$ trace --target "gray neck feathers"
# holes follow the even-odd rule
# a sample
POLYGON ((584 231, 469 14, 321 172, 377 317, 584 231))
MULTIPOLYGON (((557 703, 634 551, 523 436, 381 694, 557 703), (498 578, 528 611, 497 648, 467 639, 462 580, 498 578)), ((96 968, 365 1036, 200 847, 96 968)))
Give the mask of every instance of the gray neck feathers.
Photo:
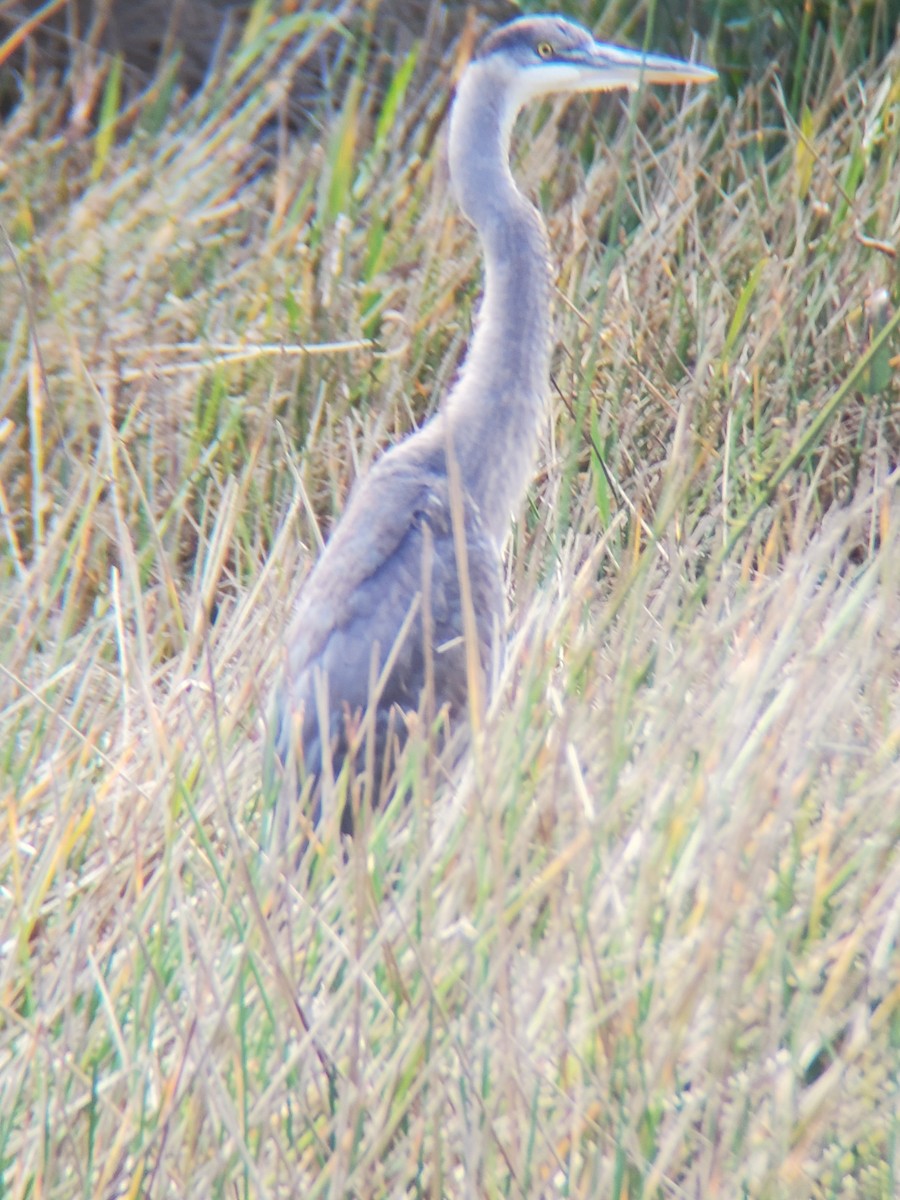
POLYGON ((485 289, 474 334, 461 374, 445 403, 444 417, 466 489, 480 510, 483 521, 499 545, 506 539, 511 514, 518 508, 532 473, 549 386, 551 277, 546 234, 539 213, 516 188, 509 166, 509 139, 517 108, 498 66, 489 60, 471 65, 463 76, 451 118, 449 154, 451 174, 458 201, 480 235, 485 263, 485 289))

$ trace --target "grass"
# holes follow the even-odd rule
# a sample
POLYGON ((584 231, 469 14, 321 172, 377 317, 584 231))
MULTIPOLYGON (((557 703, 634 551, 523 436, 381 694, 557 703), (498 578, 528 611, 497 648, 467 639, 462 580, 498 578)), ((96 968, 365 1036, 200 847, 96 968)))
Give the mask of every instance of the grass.
POLYGON ((629 106, 583 102, 529 111, 517 139, 516 174, 547 215, 558 276, 555 388, 542 463, 510 543, 511 654, 480 748, 449 774, 414 740, 407 761, 410 803, 388 806, 348 855, 329 842, 307 887, 283 878, 259 848, 265 707, 295 590, 360 470, 435 408, 460 359, 479 292, 477 244, 449 198, 439 139, 447 82, 415 75, 379 97, 358 79, 330 125, 255 149, 278 118, 291 65, 312 54, 317 25, 263 29, 196 99, 179 107, 161 87, 118 119, 120 80, 110 73, 94 137, 65 138, 53 89, 30 91, 0 133, 0 207, 10 243, 0 259, 0 1191, 5 1196, 275 1196, 896 1197, 900 1188, 900 549, 898 364, 900 123, 896 57, 863 73, 819 72, 796 124, 772 77, 727 98, 655 94, 629 106))

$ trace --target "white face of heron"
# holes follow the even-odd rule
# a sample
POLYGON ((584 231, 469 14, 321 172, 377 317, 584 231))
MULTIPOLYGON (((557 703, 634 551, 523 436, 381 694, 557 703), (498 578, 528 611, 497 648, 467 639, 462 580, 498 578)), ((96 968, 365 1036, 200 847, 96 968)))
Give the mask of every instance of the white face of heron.
POLYGON ((510 86, 511 99, 519 109, 532 100, 549 95, 572 93, 583 90, 581 83, 584 73, 583 69, 571 63, 559 62, 540 62, 535 65, 518 71, 511 81, 510 86))

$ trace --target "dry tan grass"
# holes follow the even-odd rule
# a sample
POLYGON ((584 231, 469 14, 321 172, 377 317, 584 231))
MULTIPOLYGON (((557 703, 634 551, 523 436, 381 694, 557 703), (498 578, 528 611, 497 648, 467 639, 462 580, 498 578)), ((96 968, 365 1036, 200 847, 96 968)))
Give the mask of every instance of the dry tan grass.
POLYGON ((26 290, 6 253, 0 262, 0 492, 2 840, 0 847, 0 1173, 3 1195, 890 1197, 897 1195, 900 1040, 900 523, 896 338, 862 357, 898 305, 895 256, 900 240, 900 129, 895 60, 873 78, 821 82, 804 137, 777 111, 772 80, 719 107, 707 96, 644 98, 640 131, 611 108, 529 113, 516 171, 547 212, 559 273, 557 391, 542 468, 511 543, 512 656, 481 745, 447 778, 414 742, 408 756, 411 802, 379 813, 348 859, 330 843, 308 885, 285 880, 260 850, 263 712, 291 597, 359 469, 434 407, 460 359, 478 289, 477 247, 449 200, 436 130, 446 102, 442 81, 418 81, 380 135, 374 99, 353 91, 336 126, 293 142, 262 170, 252 140, 278 107, 283 48, 261 47, 229 85, 112 146, 41 135, 53 98, 30 97, 0 134, 2 212, 26 290))

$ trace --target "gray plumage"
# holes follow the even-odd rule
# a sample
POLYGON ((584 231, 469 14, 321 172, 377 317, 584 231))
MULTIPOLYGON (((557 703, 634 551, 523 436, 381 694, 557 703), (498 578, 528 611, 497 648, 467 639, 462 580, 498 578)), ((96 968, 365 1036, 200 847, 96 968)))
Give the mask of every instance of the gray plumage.
MULTIPOLYGON (((438 416, 387 452, 357 484, 342 518, 302 590, 286 644, 283 674, 274 703, 274 741, 287 778, 281 803, 291 805, 304 778, 341 770, 352 734, 370 703, 370 680, 393 652, 395 658, 374 708, 376 801, 392 728, 402 744, 405 714, 419 710, 429 655, 433 666, 435 708, 447 706, 454 721, 464 717, 469 694, 461 591, 453 524, 448 453, 458 466, 468 571, 483 697, 489 694, 503 655, 505 612, 502 555, 511 520, 531 479, 549 387, 552 278, 545 229, 537 209, 517 190, 509 166, 509 140, 516 113, 531 98, 547 94, 637 86, 641 82, 703 82, 715 73, 680 61, 597 44, 586 30, 560 17, 519 18, 488 37, 462 76, 450 119, 449 156, 451 178, 460 207, 479 232, 485 263, 484 296, 465 363, 438 416), (426 646, 422 613, 423 583, 430 594, 431 638, 426 646)), ((310 820, 319 820, 321 787, 316 786, 310 820)), ((348 805, 342 816, 342 831, 353 827, 348 805)), ((366 759, 360 750, 357 771, 366 759)))

